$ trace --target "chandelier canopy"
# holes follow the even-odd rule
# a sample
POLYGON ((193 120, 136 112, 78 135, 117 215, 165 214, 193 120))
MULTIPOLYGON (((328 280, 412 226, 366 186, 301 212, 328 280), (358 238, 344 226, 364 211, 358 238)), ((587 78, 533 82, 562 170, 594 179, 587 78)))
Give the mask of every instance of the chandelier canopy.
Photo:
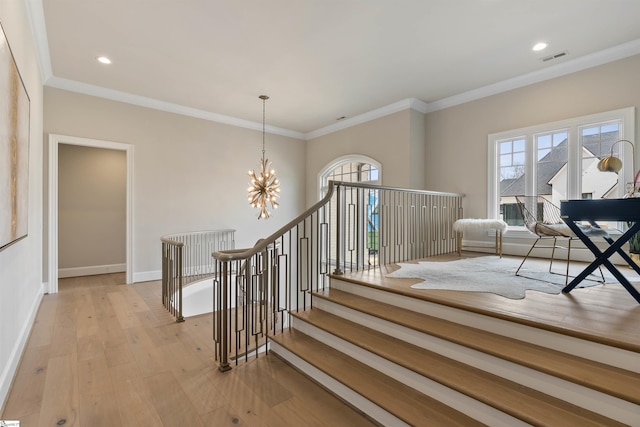
POLYGON ((263 102, 263 118, 262 141, 262 154, 261 165, 259 174, 251 170, 247 173, 251 179, 248 189, 248 201, 252 207, 259 209, 258 218, 268 219, 270 216, 268 205, 274 210, 279 206, 277 200, 280 195, 280 184, 275 175, 275 170, 271 169, 271 164, 265 156, 265 108, 266 100, 270 98, 265 95, 258 96, 263 102))

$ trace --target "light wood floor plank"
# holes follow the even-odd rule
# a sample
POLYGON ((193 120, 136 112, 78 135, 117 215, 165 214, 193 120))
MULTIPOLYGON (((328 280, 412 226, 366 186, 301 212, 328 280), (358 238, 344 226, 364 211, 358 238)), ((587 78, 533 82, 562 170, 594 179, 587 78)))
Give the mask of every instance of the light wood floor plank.
POLYGON ((164 426, 178 426, 203 427, 204 425, 184 391, 172 373, 167 371, 148 377, 144 380, 150 391, 156 408, 164 426))
POLYGON ((104 354, 99 357, 79 361, 78 380, 80 417, 84 425, 100 427, 108 427, 122 424, 118 408, 118 404, 115 391, 113 386, 104 354))
POLYGON ((159 281, 124 286, 124 274, 117 273, 113 275, 60 279, 58 295, 45 295, 0 419, 19 419, 23 426, 90 426, 103 425, 116 426, 255 426, 280 427, 298 424, 303 413, 310 407, 323 409, 314 412, 322 425, 334 425, 334 414, 343 414, 352 426, 367 425, 359 422, 362 416, 275 357, 265 356, 225 373, 219 371, 213 358, 212 315, 201 315, 178 324, 162 307, 159 281), (237 375, 245 366, 257 373, 265 373, 262 377, 251 379, 237 375), (286 390, 290 382, 279 381, 293 376, 299 379, 295 394, 286 390), (276 364, 269 363, 273 359, 279 360, 276 364))
POLYGON ((55 325, 55 317, 57 309, 58 299, 56 295, 46 295, 43 299, 40 306, 30 334, 29 340, 27 345, 32 348, 40 347, 51 344, 55 325))
MULTIPOLYGON (((41 407, 45 383, 50 355, 49 346, 43 346, 39 347, 34 347, 26 353, 22 359, 20 368, 14 380, 13 388, 6 403, 5 412, 11 413, 20 418, 25 417, 32 413, 38 415, 41 407)), ((36 421, 33 425, 37 425, 37 417, 36 421)))
POLYGON ((78 368, 77 354, 74 351, 65 355, 50 358, 48 364, 39 421, 38 425, 43 426, 65 425, 66 426, 82 426, 79 411, 78 368))
POLYGON ((120 364, 110 369, 110 375, 116 389, 116 395, 122 426, 129 427, 140 427, 144 426, 155 427, 163 424, 156 409, 149 389, 140 372, 139 368, 135 362, 120 364))

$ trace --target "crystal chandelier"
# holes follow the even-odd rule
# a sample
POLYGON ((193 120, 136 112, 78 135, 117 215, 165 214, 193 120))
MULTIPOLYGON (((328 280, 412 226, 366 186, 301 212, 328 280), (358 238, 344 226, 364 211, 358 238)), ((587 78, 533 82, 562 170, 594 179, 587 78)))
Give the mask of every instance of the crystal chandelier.
POLYGON ((259 209, 258 219, 264 218, 266 219, 270 217, 270 213, 268 209, 268 203, 274 209, 278 207, 277 199, 279 198, 280 188, 279 180, 275 176, 275 170, 270 169, 271 165, 268 159, 265 158, 265 108, 266 100, 270 98, 265 95, 258 96, 263 102, 263 119, 262 142, 262 154, 261 167, 259 175, 254 171, 249 171, 248 174, 251 179, 248 189, 248 200, 252 207, 259 209))

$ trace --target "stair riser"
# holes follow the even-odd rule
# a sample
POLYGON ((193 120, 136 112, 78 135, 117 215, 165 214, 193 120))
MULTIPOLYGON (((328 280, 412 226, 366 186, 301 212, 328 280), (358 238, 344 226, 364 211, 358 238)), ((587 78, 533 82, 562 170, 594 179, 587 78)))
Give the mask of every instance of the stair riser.
MULTIPOLYGON (((314 307, 319 309, 426 349, 517 383, 611 418, 631 425, 640 411, 638 406, 620 399, 511 362, 438 338, 414 330, 331 302, 317 297, 314 301, 314 307)), ((293 318, 293 327, 335 348, 342 340, 316 328, 297 318, 293 318)), ((360 353, 353 357, 362 361, 367 358, 368 351, 355 347, 360 353)))
POLYGON ((529 425, 494 408, 422 376, 414 372, 376 355, 324 331, 297 318, 293 318, 293 327, 319 341, 324 343, 394 379, 427 395, 485 424, 498 427, 525 426, 529 425))
POLYGON ((293 353, 273 341, 270 344, 270 351, 277 355, 281 358, 317 383, 321 385, 363 413, 382 425, 387 426, 410 427, 409 425, 349 388, 329 375, 318 369, 293 353))
MULTIPOLYGON (((637 353, 552 332, 471 312, 437 304, 348 282, 332 278, 331 287, 342 291, 351 293, 413 311, 444 319, 453 322, 473 327, 519 340, 623 369, 633 372, 640 373, 640 365, 637 353)), ((314 306, 318 302, 319 298, 314 298, 314 306)))

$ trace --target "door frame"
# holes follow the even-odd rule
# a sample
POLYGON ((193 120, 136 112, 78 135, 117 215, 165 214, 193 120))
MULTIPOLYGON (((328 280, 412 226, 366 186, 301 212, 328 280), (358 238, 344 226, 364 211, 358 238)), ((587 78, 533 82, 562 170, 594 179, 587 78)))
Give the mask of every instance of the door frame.
POLYGON ((49 294, 58 293, 58 159, 58 149, 60 144, 65 144, 125 151, 126 161, 126 283, 133 283, 133 178, 134 145, 129 144, 70 136, 55 134, 49 134, 49 149, 48 190, 49 199, 48 204, 48 290, 49 294))

